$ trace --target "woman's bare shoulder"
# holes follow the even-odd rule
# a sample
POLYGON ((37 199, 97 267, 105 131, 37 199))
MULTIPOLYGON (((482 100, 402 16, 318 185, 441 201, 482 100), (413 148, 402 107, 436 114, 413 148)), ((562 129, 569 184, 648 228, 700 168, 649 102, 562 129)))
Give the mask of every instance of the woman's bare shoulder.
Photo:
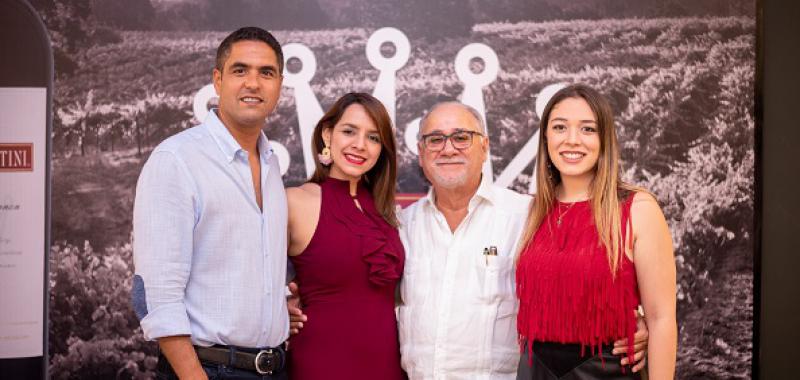
POLYGON ((307 182, 295 187, 290 187, 286 189, 287 198, 290 203, 297 202, 295 201, 303 202, 314 199, 319 198, 321 193, 320 187, 317 183, 307 182))
POLYGON ((633 210, 639 209, 643 209, 646 211, 651 211, 655 209, 661 210, 659 204, 654 195, 648 191, 644 190, 636 190, 633 195, 632 205, 631 206, 633 210))
POLYGON ((640 229, 645 226, 649 226, 653 224, 660 225, 665 222, 665 217, 661 208, 657 200, 653 194, 647 191, 636 191, 634 194, 631 207, 631 215, 634 225, 640 229))

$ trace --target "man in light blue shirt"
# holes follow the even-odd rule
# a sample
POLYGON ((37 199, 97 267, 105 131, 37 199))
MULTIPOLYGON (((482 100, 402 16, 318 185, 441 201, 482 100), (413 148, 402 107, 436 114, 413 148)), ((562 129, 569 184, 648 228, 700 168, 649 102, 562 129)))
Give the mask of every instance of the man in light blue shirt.
POLYGON ((133 283, 133 304, 146 339, 158 341, 161 352, 158 368, 159 378, 205 379, 222 370, 249 378, 286 379, 284 342, 289 335, 285 296, 287 229, 287 206, 277 158, 262 130, 266 118, 273 110, 280 94, 283 65, 281 46, 270 33, 260 28, 248 27, 233 32, 219 45, 213 79, 219 99, 219 108, 211 111, 202 124, 168 138, 153 151, 139 176, 134 209, 134 259, 136 272, 133 283))

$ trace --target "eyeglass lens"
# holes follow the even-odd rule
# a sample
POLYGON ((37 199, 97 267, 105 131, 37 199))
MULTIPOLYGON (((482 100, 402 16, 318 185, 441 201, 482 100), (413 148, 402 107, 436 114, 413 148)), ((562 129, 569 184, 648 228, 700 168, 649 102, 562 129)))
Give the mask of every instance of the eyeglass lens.
POLYGON ((449 135, 439 134, 430 135, 425 137, 425 145, 428 149, 436 151, 443 149, 448 139, 450 139, 455 149, 465 149, 471 146, 473 135, 470 131, 458 131, 449 135))

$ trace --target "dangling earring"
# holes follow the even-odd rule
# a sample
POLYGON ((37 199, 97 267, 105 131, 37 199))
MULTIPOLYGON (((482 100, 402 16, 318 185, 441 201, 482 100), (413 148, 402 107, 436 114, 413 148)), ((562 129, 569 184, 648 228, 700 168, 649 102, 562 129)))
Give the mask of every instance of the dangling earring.
POLYGON ((320 163, 324 166, 328 166, 331 165, 332 161, 331 153, 329 148, 326 144, 319 155, 318 153, 318 159, 320 163))
MULTIPOLYGON (((553 178, 553 165, 551 160, 547 157, 545 157, 546 161, 547 178, 552 182, 553 178)), ((544 141, 545 149, 547 149, 547 140, 545 139, 544 141)))

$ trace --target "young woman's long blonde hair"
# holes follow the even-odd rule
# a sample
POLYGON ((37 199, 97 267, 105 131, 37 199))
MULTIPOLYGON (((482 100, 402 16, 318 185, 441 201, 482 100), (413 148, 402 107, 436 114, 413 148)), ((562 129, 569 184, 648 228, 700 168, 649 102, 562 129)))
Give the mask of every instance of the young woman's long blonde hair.
POLYGON ((547 148, 546 133, 551 112, 558 103, 567 98, 579 98, 586 101, 596 117, 600 142, 600 149, 594 177, 590 186, 590 204, 601 245, 605 247, 611 272, 615 275, 619 266, 620 254, 624 252, 620 211, 621 198, 632 192, 644 190, 621 181, 619 164, 619 148, 614 125, 613 112, 607 99, 595 90, 582 84, 575 84, 564 88, 556 93, 547 104, 541 117, 536 168, 537 192, 531 204, 527 221, 519 246, 518 257, 528 246, 547 215, 552 211, 556 198, 555 189, 561 182, 560 173, 551 162, 547 148))

